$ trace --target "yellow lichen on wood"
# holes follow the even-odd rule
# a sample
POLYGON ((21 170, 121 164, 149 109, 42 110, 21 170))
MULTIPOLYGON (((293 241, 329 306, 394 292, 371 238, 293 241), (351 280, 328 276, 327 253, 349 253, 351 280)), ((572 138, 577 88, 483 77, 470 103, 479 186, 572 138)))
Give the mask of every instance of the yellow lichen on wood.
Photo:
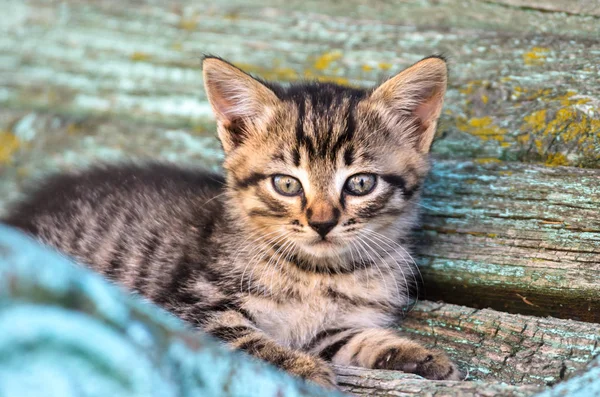
POLYGON ((459 89, 459 92, 462 94, 469 95, 473 93, 476 87, 480 86, 483 82, 479 80, 475 80, 467 83, 464 87, 459 89))
POLYGON ((532 127, 535 132, 539 132, 543 136, 559 137, 563 142, 570 142, 586 135, 590 131, 591 124, 589 118, 584 114, 571 107, 558 109, 553 119, 545 124, 545 115, 543 120, 538 114, 544 112, 544 116, 546 111, 538 111, 524 119, 532 127))
POLYGON ((547 55, 550 51, 550 49, 542 47, 533 47, 530 51, 523 54, 523 60, 526 65, 531 66, 539 65, 543 63, 546 59, 547 55))
POLYGON ((240 15, 238 11, 236 10, 229 12, 224 15, 224 19, 227 20, 232 21, 236 21, 240 19, 240 15))
POLYGON ((328 82, 338 84, 338 85, 349 86, 350 84, 349 80, 347 78, 336 76, 317 76, 317 80, 320 82, 328 82))
POLYGON ((19 149, 20 145, 19 139, 12 133, 4 131, 0 131, 0 164, 4 164, 9 163, 12 159, 13 154, 19 149))
POLYGON ((338 85, 349 86, 351 85, 348 79, 344 77, 339 76, 335 76, 321 75, 316 73, 311 69, 306 69, 304 72, 303 77, 308 80, 316 80, 320 82, 328 82, 338 84, 338 85))
POLYGON ((245 71, 252 74, 256 74, 263 78, 267 80, 280 81, 294 81, 299 79, 299 75, 294 69, 287 67, 279 67, 267 68, 258 66, 253 64, 243 63, 235 63, 235 67, 236 66, 245 71))
POLYGON ((474 162, 481 164, 497 163, 501 163, 501 160, 500 160, 496 158, 477 158, 479 159, 474 159, 474 162))
POLYGON ((493 124, 492 118, 488 116, 485 117, 477 118, 472 118, 468 120, 460 117, 457 121, 457 126, 460 130, 480 138, 485 141, 490 140, 495 140, 499 142, 504 142, 507 130, 493 124))
POLYGON ((339 51, 333 50, 335 51, 326 52, 316 58, 313 66, 315 70, 321 71, 326 70, 333 62, 337 61, 343 57, 343 54, 339 51))
POLYGON ((329 82, 347 86, 351 84, 348 79, 344 77, 319 74, 318 72, 311 68, 309 68, 300 73, 293 69, 288 67, 281 67, 275 66, 271 68, 268 68, 252 64, 235 62, 235 65, 246 72, 257 75, 267 80, 276 81, 296 81, 300 79, 314 80, 322 82, 329 82))
POLYGON ((569 164, 569 162, 567 158, 564 154, 560 153, 552 153, 550 154, 549 154, 545 162, 546 165, 551 166, 565 166, 569 164))
POLYGON ((179 20, 178 25, 179 28, 183 30, 189 31, 193 31, 197 28, 200 17, 197 15, 193 15, 189 17, 183 17, 179 20))
POLYGON ((568 92, 563 95, 561 95, 553 98, 553 100, 559 100, 562 106, 566 106, 581 105, 586 104, 591 100, 588 98, 578 98, 574 99, 572 98, 576 95, 576 91, 566 91, 568 92))
POLYGON ((139 61, 145 61, 150 59, 151 58, 149 54, 142 52, 141 52, 135 51, 137 52, 133 52, 130 56, 130 60, 138 62, 139 61))
POLYGON ((80 130, 80 129, 76 124, 72 123, 69 123, 66 129, 66 133, 69 135, 76 135, 80 130))
POLYGON ((533 131, 542 131, 546 126, 546 109, 534 112, 524 118, 524 120, 528 126, 530 126, 533 131))
POLYGON ((596 159, 600 160, 600 153, 598 146, 600 135, 600 121, 580 110, 575 106, 589 103, 590 98, 576 98, 576 92, 568 91, 562 95, 544 96, 538 98, 545 102, 559 102, 561 107, 552 114, 545 109, 536 111, 524 117, 523 132, 529 132, 517 138, 517 142, 532 149, 546 165, 554 166, 579 164, 579 158, 596 159))

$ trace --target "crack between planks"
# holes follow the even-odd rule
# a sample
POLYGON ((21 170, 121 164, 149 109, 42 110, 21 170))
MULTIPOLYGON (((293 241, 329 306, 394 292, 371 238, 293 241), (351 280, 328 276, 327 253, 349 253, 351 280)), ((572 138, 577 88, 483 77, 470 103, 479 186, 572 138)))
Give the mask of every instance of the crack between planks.
POLYGON ((483 0, 484 3, 496 5, 500 7, 512 9, 517 9, 525 11, 534 11, 544 13, 555 14, 559 14, 563 13, 572 16, 578 16, 591 17, 596 19, 600 19, 600 16, 595 15, 584 12, 576 12, 560 9, 562 10, 557 10, 547 9, 539 7, 533 6, 508 4, 500 1, 488 0, 483 0))

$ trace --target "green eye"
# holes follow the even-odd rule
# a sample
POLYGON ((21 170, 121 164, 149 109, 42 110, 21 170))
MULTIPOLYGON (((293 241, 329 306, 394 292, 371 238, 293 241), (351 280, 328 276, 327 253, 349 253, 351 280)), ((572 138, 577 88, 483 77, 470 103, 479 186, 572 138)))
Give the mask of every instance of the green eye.
POLYGON ((286 175, 275 175, 272 179, 273 186, 278 193, 287 196, 294 196, 299 195, 302 191, 302 186, 299 180, 293 177, 286 175))
POLYGON ((362 196, 368 194, 373 191, 376 185, 377 180, 375 175, 371 174, 355 174, 347 179, 343 189, 349 194, 357 196, 362 196))

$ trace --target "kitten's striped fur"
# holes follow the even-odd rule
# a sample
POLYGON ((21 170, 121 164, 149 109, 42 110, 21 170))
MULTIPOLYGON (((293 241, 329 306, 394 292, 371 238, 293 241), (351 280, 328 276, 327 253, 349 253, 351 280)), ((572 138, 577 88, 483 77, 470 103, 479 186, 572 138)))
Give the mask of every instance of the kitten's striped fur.
POLYGON ((326 362, 367 367, 405 370, 433 379, 457 379, 460 373, 444 354, 427 349, 388 330, 408 301, 417 272, 408 253, 407 238, 416 221, 420 187, 428 170, 427 157, 442 105, 447 75, 445 62, 439 57, 428 57, 370 91, 319 83, 283 86, 258 81, 219 58, 207 57, 203 64, 205 86, 218 122, 218 133, 226 154, 225 177, 162 164, 106 166, 50 178, 13 209, 4 221, 23 229, 124 286, 143 295, 192 324, 236 347, 292 373, 324 385, 335 385, 334 377, 326 362), (375 190, 363 196, 350 195, 343 185, 348 177, 362 173, 376 174, 375 190), (302 183, 302 193, 288 197, 277 192, 272 181, 272 175, 290 175, 302 183))

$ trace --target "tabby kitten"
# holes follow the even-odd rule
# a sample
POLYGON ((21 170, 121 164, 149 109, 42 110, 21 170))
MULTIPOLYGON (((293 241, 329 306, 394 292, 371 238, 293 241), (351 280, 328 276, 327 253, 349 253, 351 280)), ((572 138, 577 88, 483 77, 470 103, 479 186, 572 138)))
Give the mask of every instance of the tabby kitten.
POLYGON ((136 291, 186 321, 231 345, 305 379, 327 386, 335 386, 335 377, 327 363, 397 370, 415 373, 430 379, 459 379, 459 371, 443 353, 427 349, 389 329, 407 303, 416 272, 405 244, 417 217, 420 187, 428 170, 428 153, 441 109, 447 81, 446 61, 435 56, 424 59, 371 91, 322 83, 307 83, 285 87, 260 81, 219 58, 207 57, 203 62, 204 85, 218 122, 218 134, 225 153, 225 177, 163 164, 100 166, 90 170, 51 177, 14 208, 5 220, 131 290, 136 291))

